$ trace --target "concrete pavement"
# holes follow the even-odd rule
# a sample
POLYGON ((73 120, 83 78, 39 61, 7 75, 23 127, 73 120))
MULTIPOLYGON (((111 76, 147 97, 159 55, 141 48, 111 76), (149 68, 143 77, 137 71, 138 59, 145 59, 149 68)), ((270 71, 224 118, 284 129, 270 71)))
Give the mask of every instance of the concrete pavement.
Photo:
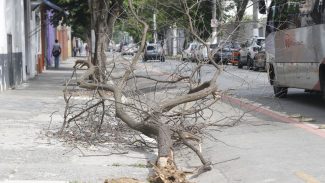
POLYGON ((150 170, 145 166, 152 155, 143 152, 129 151, 129 153, 124 155, 107 155, 113 150, 81 146, 77 148, 73 146, 60 141, 55 138, 50 138, 46 136, 50 123, 52 113, 52 119, 50 130, 55 131, 61 126, 64 107, 64 103, 62 95, 63 85, 72 73, 73 59, 69 59, 61 64, 59 70, 48 70, 14 90, 8 90, 0 94, 0 181, 29 180, 32 182, 49 180, 56 181, 103 182, 107 178, 127 177, 125 176, 136 178, 140 180, 145 180, 150 170), (88 156, 84 157, 79 150, 79 148, 88 156))

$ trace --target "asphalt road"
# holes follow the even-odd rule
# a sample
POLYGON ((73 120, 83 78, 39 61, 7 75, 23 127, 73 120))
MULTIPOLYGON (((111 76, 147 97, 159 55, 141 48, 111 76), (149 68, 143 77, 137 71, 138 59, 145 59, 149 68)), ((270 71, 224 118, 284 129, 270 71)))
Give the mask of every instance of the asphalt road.
MULTIPOLYGON (((237 66, 227 65, 217 81, 220 89, 234 95, 236 97, 243 98, 270 108, 272 110, 292 115, 299 114, 304 117, 313 119, 310 123, 318 125, 325 124, 325 101, 322 100, 320 95, 316 93, 308 93, 303 90, 290 88, 287 97, 281 99, 274 97, 273 89, 268 80, 267 73, 264 71, 255 71, 249 70, 245 67, 242 69, 238 69, 237 66)), ((178 70, 182 70, 183 73, 187 68, 192 67, 193 63, 186 63, 174 60, 168 60, 165 62, 151 61, 142 64, 156 68, 164 72, 172 72, 178 70)), ((203 81, 209 79, 214 70, 212 65, 208 64, 202 68, 203 81)))

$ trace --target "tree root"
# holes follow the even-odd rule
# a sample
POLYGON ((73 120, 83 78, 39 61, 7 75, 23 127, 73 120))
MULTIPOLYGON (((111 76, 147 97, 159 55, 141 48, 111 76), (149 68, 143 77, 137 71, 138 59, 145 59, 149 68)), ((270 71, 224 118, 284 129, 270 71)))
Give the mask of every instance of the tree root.
MULTIPOLYGON (((157 166, 155 165, 153 165, 154 171, 155 171, 155 175, 149 178, 150 182, 157 183, 187 183, 186 176, 185 172, 178 170, 173 161, 169 158, 167 160, 167 164, 164 166, 159 166, 159 162, 157 166)), ((166 157, 162 157, 158 159, 164 158, 168 158, 166 157)))

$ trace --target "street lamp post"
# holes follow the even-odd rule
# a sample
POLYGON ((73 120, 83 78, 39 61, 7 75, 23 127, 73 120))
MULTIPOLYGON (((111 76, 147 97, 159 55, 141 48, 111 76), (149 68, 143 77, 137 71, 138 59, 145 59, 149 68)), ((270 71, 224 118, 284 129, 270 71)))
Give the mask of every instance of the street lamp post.
POLYGON ((154 36, 153 34, 154 38, 154 42, 156 45, 157 41, 157 31, 156 16, 156 12, 154 9, 153 18, 153 22, 154 36))
POLYGON ((253 36, 257 36, 257 37, 259 36, 258 27, 258 0, 253 0, 253 36))
POLYGON ((210 41, 214 44, 217 43, 217 26, 216 11, 216 0, 213 0, 212 18, 211 20, 212 36, 212 40, 210 41))
POLYGON ((178 36, 177 35, 177 26, 175 22, 172 28, 173 34, 173 39, 172 46, 173 44, 172 55, 175 56, 177 55, 178 46, 177 43, 178 36))

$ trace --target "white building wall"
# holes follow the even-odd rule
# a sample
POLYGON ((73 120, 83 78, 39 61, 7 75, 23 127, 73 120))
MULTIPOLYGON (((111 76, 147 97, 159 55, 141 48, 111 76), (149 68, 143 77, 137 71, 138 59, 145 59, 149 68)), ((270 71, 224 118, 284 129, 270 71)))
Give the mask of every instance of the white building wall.
POLYGON ((26 67, 25 65, 26 71, 25 70, 27 79, 35 77, 36 73, 36 63, 38 51, 34 48, 38 43, 37 36, 39 36, 38 31, 39 33, 39 27, 35 27, 37 26, 35 17, 36 15, 35 11, 32 12, 31 8, 31 4, 30 0, 23 0, 24 2, 24 22, 25 34, 24 38, 25 44, 25 53, 26 67))
POLYGON ((38 26, 36 18, 37 14, 35 11, 33 11, 31 16, 30 25, 30 30, 28 34, 30 42, 30 62, 29 66, 30 76, 31 78, 35 76, 37 73, 36 69, 37 59, 38 52, 40 51, 38 46, 39 44, 39 42, 38 37, 40 36, 39 32, 40 28, 38 26))
MULTIPOLYGON (((6 8, 6 3, 4 0, 0 0, 0 26, 3 28, 0 28, 0 59, 3 59, 7 52, 7 35, 5 26, 6 8)), ((0 61, 0 92, 7 88, 7 83, 5 82, 6 80, 5 68, 4 64, 0 61)))
POLYGON ((0 25, 2 28, 0 30, 0 54, 6 54, 7 52, 7 31, 5 26, 6 24, 6 1, 2 0, 0 0, 0 25))
POLYGON ((13 86, 19 85, 24 80, 26 80, 26 73, 25 69, 26 61, 25 53, 26 55, 25 46, 25 35, 24 12, 24 0, 0 0, 0 54, 0 68, 0 91, 7 89, 10 82, 13 83, 13 86), (8 44, 7 36, 9 33, 12 37, 12 54, 8 56, 7 42, 8 44), (9 58, 13 58, 10 63, 9 58))
POLYGON ((19 17, 19 23, 18 27, 21 28, 20 34, 21 40, 20 38, 21 44, 22 55, 22 59, 23 65, 22 63, 23 69, 22 67, 23 77, 23 81, 25 81, 27 80, 26 71, 27 65, 27 61, 28 57, 26 51, 27 50, 26 46, 27 46, 25 42, 26 40, 25 20, 25 14, 26 12, 24 6, 24 0, 16 0, 18 1, 17 4, 18 7, 16 7, 20 10, 19 17))

